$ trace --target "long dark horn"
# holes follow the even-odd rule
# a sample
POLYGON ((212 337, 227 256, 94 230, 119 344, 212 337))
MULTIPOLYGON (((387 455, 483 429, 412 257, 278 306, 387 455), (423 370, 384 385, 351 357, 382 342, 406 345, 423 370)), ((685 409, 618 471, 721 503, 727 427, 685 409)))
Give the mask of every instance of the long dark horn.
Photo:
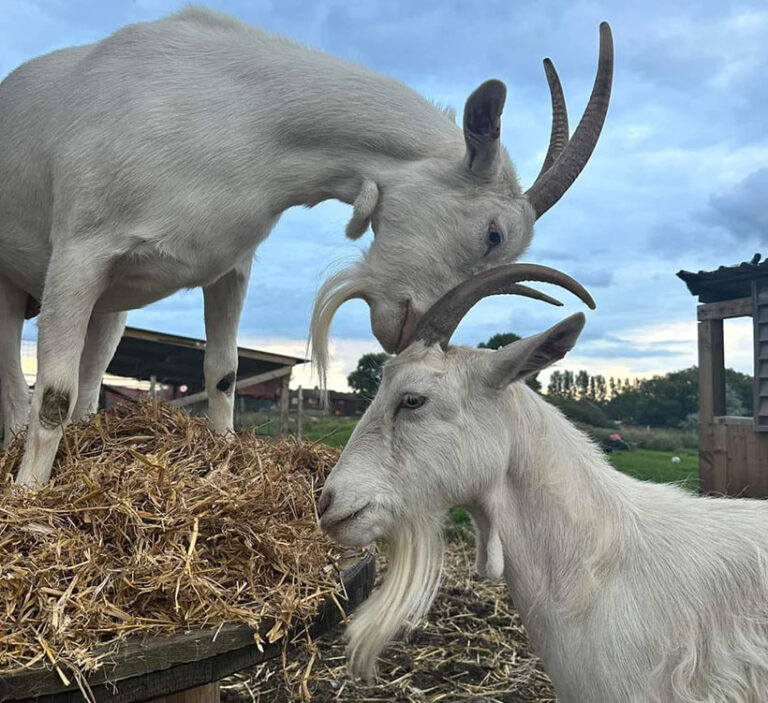
POLYGON ((514 285, 513 283, 507 293, 538 300, 548 303, 555 306, 564 306, 561 301, 538 290, 524 285, 514 285))
POLYGON ((573 136, 552 165, 547 170, 543 169, 538 178, 525 194, 534 208, 537 219, 556 203, 573 183, 587 163, 596 145, 605 120, 610 99, 613 71, 613 44, 611 31, 608 23, 604 22, 600 24, 600 47, 598 69, 589 102, 573 136))
POLYGON ((457 326, 470 309, 481 299, 492 295, 509 294, 520 294, 520 288, 530 291, 534 290, 517 284, 521 281, 538 281, 556 284, 572 292, 591 308, 595 309, 595 304, 590 294, 576 281, 566 274, 548 267, 534 264, 510 264, 488 270, 456 286, 433 304, 420 320, 411 341, 422 341, 429 346, 439 343, 443 349, 447 348, 451 337, 457 326))
POLYGON ((551 60, 547 57, 543 62, 550 91, 552 111, 552 125, 548 150, 540 171, 536 179, 537 181, 552 165, 569 142, 569 130, 567 110, 562 87, 559 77, 551 60))

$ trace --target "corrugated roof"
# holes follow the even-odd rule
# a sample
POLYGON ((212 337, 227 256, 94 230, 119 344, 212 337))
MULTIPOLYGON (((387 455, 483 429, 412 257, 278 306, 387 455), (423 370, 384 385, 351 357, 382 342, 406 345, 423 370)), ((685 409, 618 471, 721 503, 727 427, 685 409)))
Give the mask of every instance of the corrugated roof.
POLYGON ((756 253, 752 259, 732 266, 722 266, 715 270, 694 272, 682 270, 677 273, 678 277, 684 281, 692 294, 699 297, 699 303, 710 303, 748 297, 751 295, 751 282, 757 279, 768 278, 768 259, 762 260, 761 254, 756 253))
MULTIPOLYGON (((197 392, 204 387, 203 363, 206 345, 204 340, 141 329, 126 327, 125 332, 107 369, 107 373, 118 376, 147 380, 154 375, 158 382, 170 385, 187 385, 190 392, 197 392)), ((302 358, 238 347, 238 377, 241 379, 287 366, 292 366, 308 361, 302 358)))

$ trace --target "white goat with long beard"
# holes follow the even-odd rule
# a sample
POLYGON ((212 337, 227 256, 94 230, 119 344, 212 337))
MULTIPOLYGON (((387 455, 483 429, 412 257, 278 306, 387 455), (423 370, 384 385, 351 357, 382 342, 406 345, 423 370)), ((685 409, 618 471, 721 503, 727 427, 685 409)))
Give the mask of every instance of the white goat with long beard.
POLYGON ((478 571, 505 578, 514 603, 563 703, 762 703, 768 698, 768 504, 756 500, 697 497, 678 487, 638 481, 613 469, 598 448, 559 412, 519 380, 557 360, 573 347, 584 323, 584 315, 573 315, 545 332, 494 351, 447 346, 452 331, 469 308, 486 294, 514 291, 517 281, 529 278, 529 267, 512 265, 464 283, 441 300, 422 319, 414 343, 385 366, 380 389, 327 480, 318 507, 324 529, 343 544, 363 545, 383 536, 391 540, 390 570, 381 589, 370 598, 349 627, 349 663, 354 673, 372 676, 378 654, 403 626, 426 613, 439 585, 441 561, 441 518, 450 506, 468 507, 479 530, 478 571))
POLYGON ((531 240, 534 221, 558 201, 586 164, 598 139, 608 106, 612 76, 612 44, 609 26, 602 24, 598 74, 585 114, 571 139, 560 83, 550 61, 544 61, 554 106, 551 141, 540 175, 528 191, 522 192, 510 160, 500 145, 500 122, 507 89, 499 80, 486 81, 467 99, 462 132, 452 117, 395 80, 249 27, 233 18, 195 7, 159 21, 128 26, 97 44, 61 50, 23 64, 0 83, 0 395, 7 439, 27 421, 27 390, 18 356, 23 318, 41 301, 37 380, 19 483, 46 482, 65 422, 95 410, 101 378, 124 330, 125 312, 188 287, 204 288, 206 333, 205 382, 212 422, 220 433, 231 429, 237 356, 236 335, 254 251, 287 208, 333 198, 354 205, 346 235, 355 240, 371 225, 376 236, 362 263, 321 290, 312 324, 313 352, 324 380, 329 319, 344 300, 362 296, 370 305, 373 331, 386 350, 394 352, 406 342, 421 314, 445 291, 475 272, 517 259, 531 240))

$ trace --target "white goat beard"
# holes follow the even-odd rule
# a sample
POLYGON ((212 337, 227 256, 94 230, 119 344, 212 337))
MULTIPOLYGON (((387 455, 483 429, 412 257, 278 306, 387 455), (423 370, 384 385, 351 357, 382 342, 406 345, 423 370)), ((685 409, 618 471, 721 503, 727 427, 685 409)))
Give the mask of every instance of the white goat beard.
POLYGON ((375 676, 377 658, 383 650, 403 629, 412 627, 427 614, 440 586, 443 562, 443 542, 440 521, 402 524, 389 541, 388 570, 383 583, 359 609, 347 631, 347 652, 348 668, 352 674, 371 681, 375 676))
POLYGON ((361 296, 364 290, 361 278, 361 266, 357 264, 349 267, 332 276, 324 282, 317 294, 313 309, 310 326, 313 365, 317 371, 320 388, 325 391, 327 385, 327 378, 329 367, 329 343, 330 327, 335 313, 344 302, 361 296))

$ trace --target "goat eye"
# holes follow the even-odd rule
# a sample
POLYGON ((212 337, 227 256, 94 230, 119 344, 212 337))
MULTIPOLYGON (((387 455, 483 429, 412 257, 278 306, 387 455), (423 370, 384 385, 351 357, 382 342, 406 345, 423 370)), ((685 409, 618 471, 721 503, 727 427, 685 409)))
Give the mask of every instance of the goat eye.
POLYGON ((401 403, 401 407, 408 409, 415 409, 421 407, 427 399, 423 396, 412 394, 405 394, 402 399, 401 403))
POLYGON ((501 232, 497 229, 495 225, 491 225, 487 235, 487 239, 488 251, 493 248, 499 245, 502 240, 502 236, 501 232))

